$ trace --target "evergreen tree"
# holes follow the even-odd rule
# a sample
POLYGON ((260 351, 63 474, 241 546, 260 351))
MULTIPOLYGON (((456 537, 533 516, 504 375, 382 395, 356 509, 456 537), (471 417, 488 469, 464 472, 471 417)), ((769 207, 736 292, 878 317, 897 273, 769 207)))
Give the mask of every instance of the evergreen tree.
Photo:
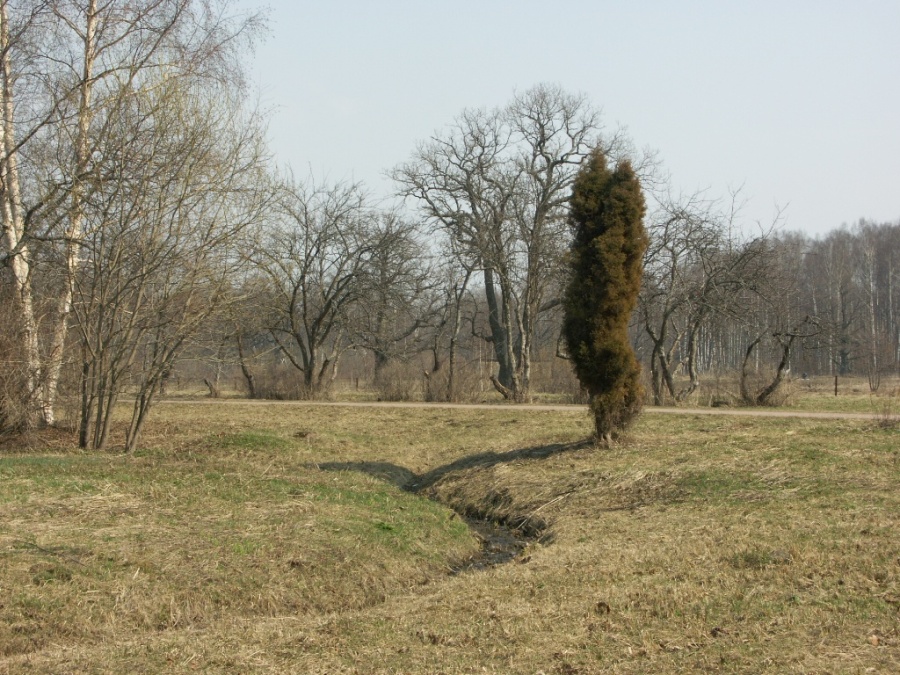
POLYGON ((570 207, 570 221, 575 234, 570 256, 570 279, 565 299, 564 335, 577 376, 589 395, 598 441, 608 443, 623 431, 642 408, 643 391, 640 382, 640 368, 629 340, 628 324, 637 300, 642 273, 642 259, 649 241, 642 222, 646 208, 639 181, 629 161, 619 162, 613 171, 609 169, 605 155, 596 149, 584 164, 574 183, 570 207))

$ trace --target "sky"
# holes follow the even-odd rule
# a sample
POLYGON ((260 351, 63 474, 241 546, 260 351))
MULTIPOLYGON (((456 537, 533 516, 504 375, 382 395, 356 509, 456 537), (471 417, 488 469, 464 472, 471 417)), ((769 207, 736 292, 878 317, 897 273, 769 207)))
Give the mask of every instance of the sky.
POLYGON ((783 228, 818 236, 863 218, 881 222, 900 222, 900 0, 661 1, 563 0, 539 2, 531 0, 268 0, 237 0, 239 10, 268 9, 269 33, 258 44, 249 69, 261 107, 269 113, 269 138, 277 163, 318 180, 363 182, 375 198, 389 200, 397 189, 384 174, 411 156, 417 143, 438 134, 464 109, 503 107, 515 93, 541 83, 560 84, 567 92, 584 94, 601 110, 608 128, 624 127, 637 147, 655 149, 677 192, 703 191, 708 199, 725 199, 737 189, 743 206, 738 218, 746 225, 769 224, 780 213, 783 228))

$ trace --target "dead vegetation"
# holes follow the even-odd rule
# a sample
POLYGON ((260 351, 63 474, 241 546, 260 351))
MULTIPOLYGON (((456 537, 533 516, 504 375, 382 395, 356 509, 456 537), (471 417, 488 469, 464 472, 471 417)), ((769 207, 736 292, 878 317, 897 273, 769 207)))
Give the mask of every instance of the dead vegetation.
POLYGON ((149 449, 132 456, 76 451, 54 440, 52 449, 3 447, 0 472, 0 672, 262 672, 354 673, 421 672, 671 673, 694 670, 713 672, 896 672, 900 666, 900 516, 898 431, 864 421, 644 416, 630 442, 600 452, 585 442, 590 422, 581 411, 364 409, 293 406, 185 403, 163 408, 147 434, 149 449), (453 575, 489 535, 471 532, 457 512, 499 521, 533 536, 510 563, 453 575))

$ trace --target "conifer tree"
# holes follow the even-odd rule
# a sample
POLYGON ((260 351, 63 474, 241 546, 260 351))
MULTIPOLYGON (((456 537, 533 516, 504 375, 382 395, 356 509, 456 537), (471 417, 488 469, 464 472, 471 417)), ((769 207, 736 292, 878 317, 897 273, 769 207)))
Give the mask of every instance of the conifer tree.
POLYGON ((598 442, 608 444, 623 431, 639 413, 642 406, 643 392, 640 382, 640 366, 629 341, 628 324, 637 301, 642 273, 642 259, 649 241, 642 222, 646 208, 639 180, 629 161, 621 161, 610 171, 604 153, 596 149, 585 162, 574 183, 570 206, 570 220, 574 233, 570 262, 570 279, 565 299, 564 335, 576 374, 589 396, 598 442))

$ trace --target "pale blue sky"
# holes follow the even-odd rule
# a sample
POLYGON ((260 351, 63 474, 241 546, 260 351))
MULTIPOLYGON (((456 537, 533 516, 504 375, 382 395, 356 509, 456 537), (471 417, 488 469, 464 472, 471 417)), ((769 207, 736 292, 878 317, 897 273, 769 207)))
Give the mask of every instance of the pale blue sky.
POLYGON ((467 107, 494 107, 506 103, 514 92, 542 82, 560 83, 567 91, 585 93, 603 112, 608 126, 624 125, 638 146, 656 148, 677 188, 688 191, 707 187, 709 197, 728 195, 728 189, 743 186, 745 222, 770 221, 777 205, 785 206, 786 228, 819 234, 864 217, 884 222, 900 220, 900 0, 741 2, 714 1, 626 2, 598 1, 400 0, 240 0, 241 7, 269 6, 271 34, 259 45, 253 67, 262 106, 271 110, 270 137, 277 159, 302 175, 363 181, 375 196, 389 196, 394 186, 382 174, 411 155, 416 142, 427 138, 467 107))

